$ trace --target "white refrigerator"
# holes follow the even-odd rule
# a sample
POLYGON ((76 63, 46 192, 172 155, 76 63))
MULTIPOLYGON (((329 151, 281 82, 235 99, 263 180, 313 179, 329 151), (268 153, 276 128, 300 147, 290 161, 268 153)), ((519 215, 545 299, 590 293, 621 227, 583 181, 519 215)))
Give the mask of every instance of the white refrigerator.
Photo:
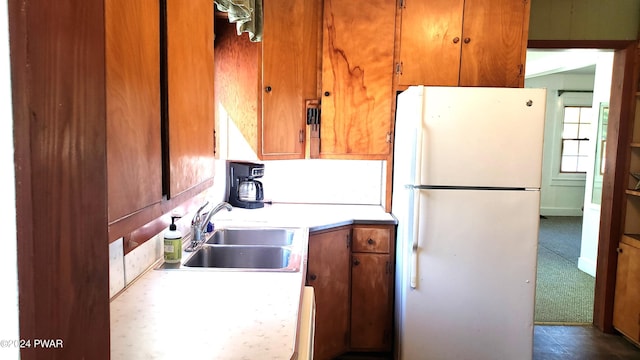
POLYGON ((398 95, 394 150, 392 212, 398 221, 396 276, 396 344, 398 359, 409 360, 431 359, 480 360, 527 360, 532 358, 534 311, 540 192, 546 91, 542 89, 439 87, 414 86, 398 95))

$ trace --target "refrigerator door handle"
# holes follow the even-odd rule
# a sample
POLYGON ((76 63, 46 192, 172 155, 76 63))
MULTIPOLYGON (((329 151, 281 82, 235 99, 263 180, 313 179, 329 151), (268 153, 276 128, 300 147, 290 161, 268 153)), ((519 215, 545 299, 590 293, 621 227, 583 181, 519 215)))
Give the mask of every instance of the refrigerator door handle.
POLYGON ((416 219, 420 209, 420 189, 415 187, 413 188, 415 201, 414 202, 413 217, 414 217, 412 233, 411 258, 410 281, 410 285, 412 289, 417 289, 418 271, 418 254, 419 246, 418 246, 420 222, 416 219))
MULTIPOLYGON (((410 283, 411 289, 417 289, 418 285, 418 269, 419 233, 420 221, 418 221, 420 217, 420 195, 421 187, 412 186, 414 194, 413 223, 412 235, 411 256, 410 283)), ((413 178, 414 184, 422 184, 423 161, 422 159, 425 138, 428 133, 424 127, 425 123, 421 118, 418 128, 417 141, 416 146, 415 171, 413 178)))

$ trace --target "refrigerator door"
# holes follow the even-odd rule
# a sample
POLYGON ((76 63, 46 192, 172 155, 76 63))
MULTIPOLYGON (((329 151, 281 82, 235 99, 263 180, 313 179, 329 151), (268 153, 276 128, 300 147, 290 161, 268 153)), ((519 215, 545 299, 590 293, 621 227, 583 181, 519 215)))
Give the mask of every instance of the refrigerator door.
POLYGON ((422 119, 421 130, 418 134, 418 171, 421 179, 415 184, 430 185, 539 188, 541 181, 543 139, 546 89, 481 88, 459 87, 419 87, 422 91, 422 119))
MULTIPOLYGON (((417 260, 416 289, 411 288, 405 280, 403 287, 401 319, 400 359, 472 359, 476 360, 517 359, 531 359, 532 353, 537 242, 539 219, 539 191, 415 190, 418 212, 413 214, 417 230, 417 260)), ((405 259, 414 256, 414 250, 405 240, 400 249, 405 259)), ((404 267, 412 267, 411 262, 405 262, 404 267)))

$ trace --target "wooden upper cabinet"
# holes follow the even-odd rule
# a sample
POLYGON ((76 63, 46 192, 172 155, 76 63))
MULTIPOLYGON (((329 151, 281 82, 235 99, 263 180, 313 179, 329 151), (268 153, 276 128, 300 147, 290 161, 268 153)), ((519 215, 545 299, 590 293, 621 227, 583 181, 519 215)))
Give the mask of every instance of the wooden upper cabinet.
POLYGON ((400 43, 400 60, 402 64, 399 80, 399 85, 441 85, 456 86, 459 80, 462 16, 464 5, 464 0, 405 0, 402 10, 402 23, 400 43))
POLYGON ((214 6, 212 0, 166 0, 166 51, 167 73, 167 114, 169 179, 168 184, 168 196, 172 197, 214 176, 214 55, 213 51, 214 31, 214 6))
POLYGON ((391 146, 389 140, 392 124, 392 89, 396 8, 396 0, 351 1, 325 0, 323 21, 322 84, 322 107, 320 137, 320 157, 363 158, 386 158, 390 152, 391 146))
POLYGON ((160 116, 161 111, 159 22, 160 16, 157 0, 107 0, 105 4, 106 68, 108 202, 108 221, 111 223, 123 217, 162 200, 162 154, 160 116))
POLYGON ((270 0, 263 3, 264 24, 262 46, 262 83, 261 95, 262 99, 261 136, 261 147, 259 156, 263 159, 278 158, 276 159, 305 158, 305 138, 306 120, 305 99, 317 99, 318 48, 320 25, 320 0, 270 0))
POLYGON ((399 86, 422 85, 522 87, 524 83, 524 69, 528 32, 530 0, 406 0, 402 13, 402 19, 400 52, 401 72, 398 81, 399 86))

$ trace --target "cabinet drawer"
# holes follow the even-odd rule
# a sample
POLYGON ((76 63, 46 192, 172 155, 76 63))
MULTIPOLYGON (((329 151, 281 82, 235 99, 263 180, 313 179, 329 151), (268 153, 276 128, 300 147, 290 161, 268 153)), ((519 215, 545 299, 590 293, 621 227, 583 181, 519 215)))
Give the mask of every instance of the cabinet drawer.
POLYGON ((353 252, 389 253, 391 240, 391 227, 361 227, 357 226, 353 228, 353 252))

